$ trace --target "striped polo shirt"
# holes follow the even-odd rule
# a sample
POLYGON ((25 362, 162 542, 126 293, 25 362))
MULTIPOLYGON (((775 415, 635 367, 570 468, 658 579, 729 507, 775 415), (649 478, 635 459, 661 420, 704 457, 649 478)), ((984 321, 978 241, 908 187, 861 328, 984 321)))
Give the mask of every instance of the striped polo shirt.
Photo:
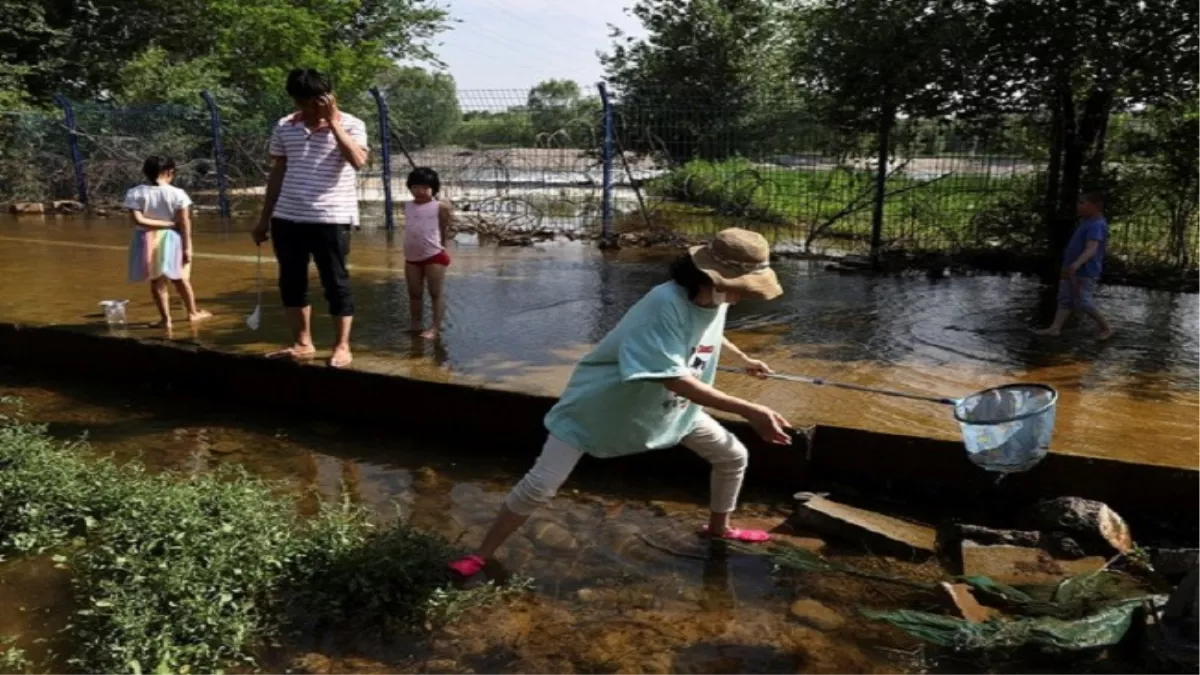
MULTIPOLYGON (((297 113, 281 119, 272 132, 269 147, 270 156, 287 158, 286 171, 279 196, 272 215, 277 218, 301 222, 358 225, 359 217, 356 170, 343 158, 331 129, 325 128, 310 131, 297 113)), ((361 119, 346 113, 339 112, 342 125, 348 135, 364 148, 368 147, 366 127, 361 119)))

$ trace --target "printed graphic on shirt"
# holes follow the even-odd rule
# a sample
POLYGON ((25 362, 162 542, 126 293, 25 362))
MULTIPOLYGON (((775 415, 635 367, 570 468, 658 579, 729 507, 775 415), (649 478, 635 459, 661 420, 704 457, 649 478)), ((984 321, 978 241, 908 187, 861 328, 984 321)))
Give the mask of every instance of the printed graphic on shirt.
MULTIPOLYGON (((692 348, 687 363, 693 377, 701 378, 715 351, 715 347, 711 345, 701 345, 692 348)), ((673 407, 675 413, 684 410, 691 402, 687 399, 667 390, 667 398, 663 403, 664 410, 670 411, 673 407)))

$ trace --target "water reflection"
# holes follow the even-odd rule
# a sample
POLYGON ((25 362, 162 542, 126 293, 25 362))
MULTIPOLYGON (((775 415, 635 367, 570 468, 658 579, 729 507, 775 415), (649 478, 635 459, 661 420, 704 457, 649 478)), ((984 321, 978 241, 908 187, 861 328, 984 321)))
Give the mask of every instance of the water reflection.
MULTIPOLYGON (((1110 343, 1096 343, 1088 325, 1071 328, 1063 339, 1035 338, 1026 329, 1036 323, 1041 288, 1035 280, 1015 276, 872 278, 831 274, 818 263, 782 259, 776 263, 787 294, 774 303, 741 303, 729 314, 733 338, 784 370, 882 386, 956 396, 1012 380, 1047 382, 1064 393, 1054 449, 1196 466, 1199 315, 1195 296, 1120 287, 1102 287, 1097 299, 1119 332, 1110 343)), ((443 341, 428 344, 408 334, 408 304, 401 246, 385 232, 364 230, 354 233, 353 283, 360 312, 355 328, 356 367, 446 381, 484 383, 553 395, 560 391, 576 359, 598 340, 647 289, 667 278, 667 266, 676 253, 630 250, 602 253, 589 245, 558 242, 520 249, 456 244, 447 285, 448 308, 443 341)), ((127 229, 118 221, 51 218, 35 221, 0 218, 0 274, 9 281, 0 294, 0 319, 72 325, 87 330, 103 329, 91 315, 99 298, 131 297, 129 335, 146 339, 159 335, 135 325, 154 316, 144 289, 123 283, 127 229)), ((175 337, 233 351, 260 352, 287 339, 286 324, 269 288, 261 331, 249 331, 241 320, 254 307, 254 250, 243 232, 250 224, 198 219, 196 291, 219 315, 193 338, 184 332, 175 337)), ((956 438, 954 427, 928 407, 776 383, 764 384, 729 376, 721 385, 779 408, 798 424, 841 424, 894 432, 956 438)), ((313 325, 318 346, 329 346, 332 336, 319 301, 313 325)))

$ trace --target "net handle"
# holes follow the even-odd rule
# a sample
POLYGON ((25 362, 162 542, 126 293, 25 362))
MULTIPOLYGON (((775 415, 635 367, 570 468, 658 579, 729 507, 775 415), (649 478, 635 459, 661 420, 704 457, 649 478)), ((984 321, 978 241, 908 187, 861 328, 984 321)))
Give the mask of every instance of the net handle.
MULTIPOLYGON (((844 389, 934 403, 944 405, 955 406, 959 403, 959 399, 944 397, 929 396, 846 383, 831 381, 821 378, 793 375, 778 373, 774 373, 766 376, 770 379, 824 386, 829 386, 844 389)), ((747 374, 745 370, 721 365, 718 370, 735 373, 747 374)))

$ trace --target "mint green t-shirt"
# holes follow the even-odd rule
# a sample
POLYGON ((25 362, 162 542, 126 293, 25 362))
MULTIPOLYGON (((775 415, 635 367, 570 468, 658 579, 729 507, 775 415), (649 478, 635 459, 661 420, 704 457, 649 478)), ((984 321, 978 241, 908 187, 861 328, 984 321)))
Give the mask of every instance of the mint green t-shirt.
POLYGON ((660 380, 691 375, 708 384, 713 383, 723 338, 726 307, 704 308, 689 301, 685 289, 672 281, 653 288, 626 313, 616 327, 578 364, 560 400, 545 418, 546 427, 553 435, 574 448, 596 457, 608 458, 675 446, 690 432, 700 407, 666 389, 660 380))

